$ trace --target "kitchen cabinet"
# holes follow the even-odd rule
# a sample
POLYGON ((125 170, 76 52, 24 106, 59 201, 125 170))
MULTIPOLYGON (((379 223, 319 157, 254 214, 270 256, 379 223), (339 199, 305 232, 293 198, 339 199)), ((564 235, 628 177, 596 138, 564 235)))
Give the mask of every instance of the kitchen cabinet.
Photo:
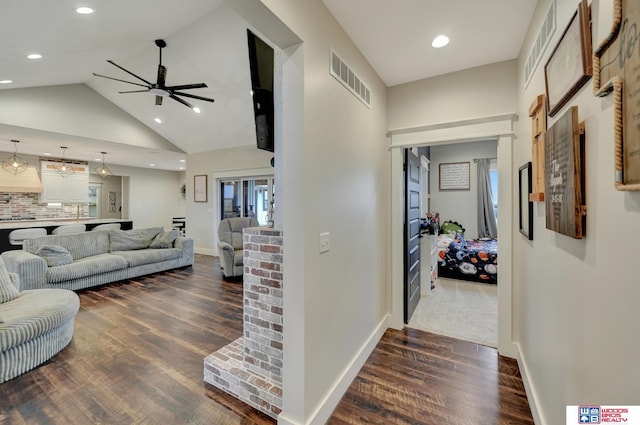
POLYGON ((63 177, 55 171, 55 166, 60 163, 48 161, 41 161, 41 178, 43 187, 43 191, 40 195, 39 202, 42 203, 71 203, 75 204, 82 203, 88 203, 89 167, 83 164, 71 164, 74 170, 73 174, 63 177))

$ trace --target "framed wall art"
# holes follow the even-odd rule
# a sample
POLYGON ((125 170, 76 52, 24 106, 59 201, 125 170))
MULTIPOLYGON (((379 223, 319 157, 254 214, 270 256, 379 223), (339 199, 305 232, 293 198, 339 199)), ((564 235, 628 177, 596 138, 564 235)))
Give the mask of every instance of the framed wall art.
POLYGON ((585 191, 584 146, 585 137, 584 122, 578 122, 578 106, 573 106, 559 118, 547 132, 545 148, 545 206, 546 228, 573 238, 580 239, 584 237, 586 232, 585 219, 586 212, 585 191))
POLYGON ((452 163, 439 163, 439 190, 470 190, 470 162, 456 162, 452 163))
POLYGON ((553 117, 576 93, 589 79, 592 74, 592 52, 590 22, 590 10, 586 0, 582 0, 577 10, 553 51, 545 67, 545 82, 547 107, 548 115, 553 117))
POLYGON ((532 190, 532 162, 528 162, 519 168, 519 231, 530 240, 533 240, 533 202, 528 198, 532 190))
POLYGON ((613 108, 614 122, 613 126, 614 146, 615 189, 623 191, 640 191, 640 117, 640 53, 637 30, 640 25, 640 3, 636 0, 613 0, 613 22, 610 33, 603 39, 593 54, 594 74, 594 94, 599 97, 605 97, 613 93, 613 108))
POLYGON ((194 202, 208 202, 208 192, 207 179, 207 175, 194 175, 194 202))

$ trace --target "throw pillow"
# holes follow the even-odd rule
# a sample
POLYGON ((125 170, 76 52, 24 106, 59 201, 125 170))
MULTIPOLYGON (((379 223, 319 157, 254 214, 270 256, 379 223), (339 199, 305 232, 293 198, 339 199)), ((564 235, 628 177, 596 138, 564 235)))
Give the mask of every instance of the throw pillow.
POLYGON ((169 231, 159 233, 154 239, 149 246, 149 248, 162 249, 167 248, 171 248, 174 242, 177 238, 179 234, 179 231, 174 229, 169 231))
POLYGON ((49 267, 52 267, 69 264, 73 262, 73 258, 69 251, 63 247, 59 246, 51 245, 42 245, 35 254, 45 259, 49 267))
POLYGON ((0 257, 0 304, 11 301, 19 297, 20 294, 18 290, 11 280, 8 270, 7 270, 3 260, 0 257))

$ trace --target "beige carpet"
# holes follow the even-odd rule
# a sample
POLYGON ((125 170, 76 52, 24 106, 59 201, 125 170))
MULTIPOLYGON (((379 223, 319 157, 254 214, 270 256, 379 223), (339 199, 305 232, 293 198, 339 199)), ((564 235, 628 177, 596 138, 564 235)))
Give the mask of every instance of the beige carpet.
POLYGON ((436 287, 427 294, 423 295, 407 327, 409 327, 473 342, 492 347, 497 347, 497 285, 469 282, 451 279, 440 278, 436 287))

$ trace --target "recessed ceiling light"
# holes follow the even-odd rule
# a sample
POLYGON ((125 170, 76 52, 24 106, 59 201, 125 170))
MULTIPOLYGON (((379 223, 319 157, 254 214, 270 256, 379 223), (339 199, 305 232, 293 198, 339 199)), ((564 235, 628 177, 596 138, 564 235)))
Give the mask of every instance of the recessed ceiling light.
POLYGON ((89 7, 79 7, 75 10, 79 14, 90 14, 94 13, 94 9, 93 9, 89 7))
POLYGON ((12 83, 12 80, 0 80, 0 84, 8 84, 12 83))
POLYGON ((154 167, 155 167, 155 164, 154 163, 150 163, 149 166, 154 167))
POLYGON ((193 111, 199 114, 201 111, 199 107, 193 107, 193 111))
POLYGON ((30 59, 38 59, 42 58, 42 56, 41 54, 33 53, 35 54, 31 54, 27 55, 27 58, 30 59))
POLYGON ((443 35, 437 35, 432 42, 432 46, 435 48, 440 48, 445 46, 449 43, 449 39, 447 36, 443 35))
POLYGON ((160 118, 154 118, 154 121, 159 124, 163 122, 162 121, 160 118))
POLYGON ((178 160, 183 163, 186 162, 186 161, 187 160, 183 159, 178 160))
POLYGON ((179 167, 179 170, 184 170, 184 167, 179 167))

